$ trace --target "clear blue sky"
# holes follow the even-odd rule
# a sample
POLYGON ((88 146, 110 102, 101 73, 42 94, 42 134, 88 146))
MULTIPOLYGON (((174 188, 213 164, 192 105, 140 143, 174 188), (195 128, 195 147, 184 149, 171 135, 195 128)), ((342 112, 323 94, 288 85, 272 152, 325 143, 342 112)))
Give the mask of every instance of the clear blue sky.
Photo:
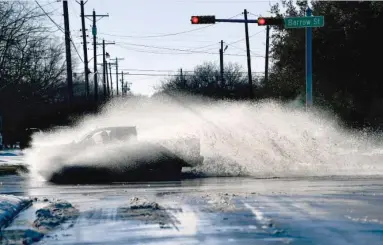
MULTIPOLYGON (((91 14, 94 8, 97 14, 109 14, 109 17, 103 18, 97 22, 99 43, 103 38, 107 41, 116 42, 116 45, 108 45, 106 49, 112 57, 125 58, 119 62, 121 69, 132 74, 146 74, 144 75, 126 75, 125 77, 131 84, 131 88, 134 93, 144 94, 148 95, 154 92, 153 87, 159 84, 163 77, 149 74, 173 74, 182 67, 184 71, 192 71, 194 67, 205 61, 212 61, 219 62, 219 43, 221 39, 229 46, 225 53, 224 62, 236 62, 247 68, 246 58, 245 29, 243 23, 220 23, 195 31, 184 33, 179 33, 203 27, 206 25, 192 25, 189 18, 193 15, 214 15, 218 18, 230 18, 234 16, 238 18, 244 18, 242 13, 245 8, 250 12, 249 19, 254 19, 260 16, 269 16, 270 6, 278 1, 248 0, 113 0, 89 0, 85 6, 85 14, 91 14), (181 50, 191 50, 186 52, 181 50)), ((264 72, 265 38, 265 27, 260 27, 255 24, 250 24, 249 28, 250 40, 250 45, 252 53, 252 72, 264 72)), ((74 0, 69 0, 70 26, 71 34, 81 56, 83 56, 81 32, 80 5, 74 0)), ((42 0, 38 2, 49 12, 54 11, 51 16, 59 25, 64 26, 62 2, 42 0)), ((92 49, 91 20, 86 19, 86 24, 88 31, 88 47, 92 49)), ((80 63, 76 71, 83 72, 83 65, 80 63)), ((93 56, 93 51, 89 49, 88 54, 90 60, 93 56)), ((98 53, 102 53, 101 46, 98 46, 98 53)), ((93 69, 93 63, 90 61, 90 68, 93 69)), ((99 62, 102 56, 98 56, 99 62)))

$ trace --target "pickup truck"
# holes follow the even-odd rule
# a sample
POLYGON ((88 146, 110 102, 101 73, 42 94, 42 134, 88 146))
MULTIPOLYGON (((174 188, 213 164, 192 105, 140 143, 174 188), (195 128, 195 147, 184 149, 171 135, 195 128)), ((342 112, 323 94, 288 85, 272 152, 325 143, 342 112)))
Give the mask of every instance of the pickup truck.
POLYGON ((64 158, 57 158, 57 162, 52 162, 53 165, 60 164, 60 167, 53 171, 51 169, 42 174, 48 181, 59 184, 103 183, 109 182, 147 181, 174 180, 180 179, 181 173, 183 167, 194 167, 203 163, 204 158, 200 153, 200 140, 196 138, 184 137, 186 138, 171 139, 155 142, 142 141, 138 139, 136 127, 133 126, 129 127, 107 127, 95 129, 84 135, 78 140, 72 142, 64 146, 63 151, 68 152, 73 156, 84 154, 86 149, 102 151, 102 154, 113 156, 113 147, 118 146, 122 151, 125 156, 117 156, 121 159, 117 162, 107 162, 95 165, 78 163, 67 164, 64 158))

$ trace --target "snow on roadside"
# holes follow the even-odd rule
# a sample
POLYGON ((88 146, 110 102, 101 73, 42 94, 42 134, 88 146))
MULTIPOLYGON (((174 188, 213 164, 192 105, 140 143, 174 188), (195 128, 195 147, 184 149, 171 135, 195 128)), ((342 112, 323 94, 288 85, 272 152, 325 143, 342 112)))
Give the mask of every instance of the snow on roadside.
POLYGON ((158 223, 161 229, 173 227, 177 229, 177 226, 180 222, 172 215, 168 211, 165 207, 160 206, 158 203, 149 201, 148 200, 136 197, 133 197, 130 201, 130 203, 122 206, 117 209, 117 219, 122 220, 133 220, 142 221, 147 224, 154 223, 158 223))
MULTIPOLYGON (((26 225, 21 226, 13 223, 3 230, 0 231, 0 241, 6 242, 6 244, 32 244, 39 241, 52 231, 58 228, 65 223, 71 223, 72 227, 80 212, 69 203, 64 201, 59 201, 51 202, 46 199, 42 202, 46 203, 49 202, 50 204, 38 209, 35 213, 34 220, 26 219, 19 216, 15 219, 14 223, 22 223, 26 225)), ((37 202, 41 202, 36 198, 34 201, 37 202)))
POLYGON ((0 195, 0 231, 4 228, 8 226, 16 216, 19 213, 24 209, 29 207, 32 203, 32 200, 28 198, 24 197, 19 197, 11 195, 0 195))
POLYGON ((77 219, 79 215, 79 210, 74 207, 68 202, 56 202, 58 203, 53 203, 47 206, 36 211, 37 218, 32 225, 41 232, 45 233, 52 230, 56 228, 65 222, 69 221, 73 221, 77 219))

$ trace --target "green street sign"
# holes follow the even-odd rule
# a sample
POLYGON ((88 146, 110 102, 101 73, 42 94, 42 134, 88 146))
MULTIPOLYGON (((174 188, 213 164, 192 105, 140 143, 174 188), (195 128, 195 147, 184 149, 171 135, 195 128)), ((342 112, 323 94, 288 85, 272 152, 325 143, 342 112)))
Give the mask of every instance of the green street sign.
POLYGON ((316 27, 323 27, 324 25, 324 16, 309 16, 305 17, 288 17, 284 18, 284 27, 287 28, 297 28, 316 27))

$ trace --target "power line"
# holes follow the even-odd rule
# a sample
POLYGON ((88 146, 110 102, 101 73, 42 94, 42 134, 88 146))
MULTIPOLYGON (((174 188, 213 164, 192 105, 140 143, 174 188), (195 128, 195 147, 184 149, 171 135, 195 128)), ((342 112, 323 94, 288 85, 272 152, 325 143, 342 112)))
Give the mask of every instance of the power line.
MULTIPOLYGON (((180 32, 163 34, 157 35, 141 36, 123 35, 112 34, 104 33, 99 33, 102 35, 117 37, 132 38, 157 38, 161 37, 174 36, 183 34, 193 32, 210 27, 215 25, 217 24, 211 24, 209 25, 208 25, 193 29, 185 31, 180 32)), ((242 14, 238 14, 234 16, 229 18, 230 19, 234 18, 242 14)))
MULTIPOLYGON (((231 45, 242 41, 246 39, 247 38, 244 38, 237 40, 227 44, 227 45, 231 45)), ((257 32, 254 34, 249 36, 249 38, 253 37, 265 31, 266 30, 262 30, 258 32, 257 32)))
POLYGON ((72 39, 71 37, 71 41, 72 45, 74 48, 77 54, 81 61, 82 62, 84 63, 84 61, 81 56, 77 49, 76 45, 73 43, 72 39))
MULTIPOLYGON (((35 0, 36 3, 46 16, 50 19, 52 23, 54 23, 57 28, 65 35, 65 32, 60 25, 57 24, 48 14, 38 2, 39 1, 35 0)), ((80 55, 72 39, 72 37, 70 37, 70 40, 78 56, 83 63, 84 61, 80 55)))
MULTIPOLYGON (((127 45, 136 46, 141 47, 152 48, 168 50, 173 51, 178 51, 178 53, 169 53, 152 51, 142 50, 132 48, 128 48, 123 45, 119 44, 116 44, 119 46, 125 49, 133 51, 145 53, 160 54, 180 55, 193 54, 204 54, 217 55, 217 53, 202 51, 194 51, 182 49, 179 49, 164 47, 153 46, 149 45, 133 44, 129 43, 131 44, 124 44, 127 45)), ((233 56, 245 56, 247 55, 235 54, 226 54, 224 55, 233 56)), ((260 55, 254 55, 257 57, 263 57, 264 59, 264 56, 260 55)))
MULTIPOLYGON (((120 68, 120 70, 127 71, 137 71, 154 72, 179 72, 179 70, 161 69, 138 69, 124 68, 120 68)), ((196 71, 193 70, 183 70, 183 72, 191 73, 196 71)), ((263 72, 252 72, 255 73, 265 73, 263 72)), ((239 73, 246 73, 248 72, 244 72, 240 71, 239 73)), ((228 71, 227 73, 229 73, 228 71)))
POLYGON ((57 24, 49 15, 38 2, 39 1, 35 0, 36 3, 43 12, 50 20, 50 21, 56 25, 61 32, 65 34, 65 32, 62 28, 62 27, 57 24))
MULTIPOLYGON (((147 73, 126 73, 124 74, 129 75, 147 75, 160 76, 175 75, 173 74, 164 74, 148 73, 149 72, 168 72, 177 73, 180 71, 178 70, 159 70, 141 69, 132 69, 124 68, 122 69, 120 68, 121 71, 142 71, 147 73)), ((196 71, 191 71, 193 70, 184 71, 183 69, 183 72, 190 73, 196 73, 196 71)), ((237 73, 248 73, 244 71, 237 71, 239 72, 234 72, 237 73)), ((263 72, 251 72, 255 74, 260 73, 265 73, 263 72)), ((228 71, 223 73, 232 73, 228 71)), ((191 75, 195 75, 193 74, 188 74, 191 75)))
MULTIPOLYGON (((238 50, 240 50, 246 52, 246 49, 242 48, 239 47, 231 44, 227 46, 237 49, 238 50)), ((250 52, 254 55, 258 55, 258 54, 250 50, 250 52)))

